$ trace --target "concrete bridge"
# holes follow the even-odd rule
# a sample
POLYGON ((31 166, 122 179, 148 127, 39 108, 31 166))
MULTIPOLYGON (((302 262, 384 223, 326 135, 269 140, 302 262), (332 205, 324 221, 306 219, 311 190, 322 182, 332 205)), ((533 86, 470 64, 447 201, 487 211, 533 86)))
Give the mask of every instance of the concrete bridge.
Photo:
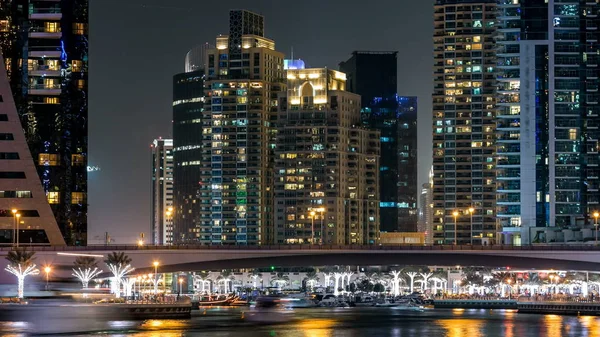
MULTIPOLYGON (((141 272, 153 272, 152 262, 159 261, 160 272, 170 272, 248 268, 289 267, 336 265, 444 265, 448 266, 463 265, 521 268, 600 271, 600 246, 585 245, 479 246, 339 246, 323 245, 238 246, 133 246, 110 245, 110 246, 64 247, 27 247, 36 252, 36 261, 37 265, 71 266, 78 255, 90 255, 102 260, 109 252, 122 251, 133 259, 132 265, 141 272)), ((3 258, 11 248, 3 246, 0 250, 0 267, 4 268, 6 262, 3 258)))

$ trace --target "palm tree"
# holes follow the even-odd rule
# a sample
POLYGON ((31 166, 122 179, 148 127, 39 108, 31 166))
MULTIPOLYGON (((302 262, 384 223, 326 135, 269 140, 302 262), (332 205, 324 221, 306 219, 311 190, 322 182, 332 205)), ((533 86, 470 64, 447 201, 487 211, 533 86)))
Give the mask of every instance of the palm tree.
POLYGON ((253 289, 256 289, 257 287, 257 283, 258 279, 262 277, 262 273, 259 272, 259 270, 255 269, 250 273, 250 277, 253 279, 253 289))
POLYGON ((106 260, 103 260, 113 274, 112 285, 113 291, 116 297, 120 299, 120 283, 122 278, 126 275, 135 269, 129 264, 133 261, 123 252, 115 252, 108 254, 106 260))
POLYGON ((306 283, 309 287, 311 291, 313 290, 314 286, 319 280, 319 279, 316 272, 314 270, 306 273, 306 275, 305 279, 306 283))
POLYGON ((8 261, 8 265, 5 270, 12 274, 16 276, 18 280, 18 298, 24 298, 24 280, 26 276, 39 274, 39 271, 34 263, 33 264, 35 252, 28 252, 24 249, 15 248, 15 249, 7 253, 6 260, 8 261))
POLYGON ((278 272, 272 282, 276 285, 279 291, 281 291, 281 288, 286 285, 289 281, 290 280, 288 275, 284 273, 278 272))
POLYGON ((234 278, 232 272, 229 270, 222 270, 218 278, 217 279, 217 283, 223 283, 224 285, 224 293, 228 293, 229 289, 228 288, 229 282, 231 282, 234 278))
POLYGON ((98 264, 97 260, 93 257, 84 256, 80 256, 74 261, 73 276, 77 277, 81 281, 83 289, 88 288, 89 281, 91 280, 102 272, 102 270, 98 269, 98 264))
POLYGON ((201 292, 204 293, 205 291, 205 286, 206 282, 210 282, 209 280, 210 272, 206 271, 201 271, 195 274, 194 274, 193 278, 194 288, 198 290, 198 282, 201 286, 201 292))

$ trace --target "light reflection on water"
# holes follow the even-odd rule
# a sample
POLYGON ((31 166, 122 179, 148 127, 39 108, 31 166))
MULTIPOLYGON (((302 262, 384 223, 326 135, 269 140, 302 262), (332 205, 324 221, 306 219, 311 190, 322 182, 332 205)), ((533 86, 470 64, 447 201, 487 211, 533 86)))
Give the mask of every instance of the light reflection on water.
MULTIPOLYGON (((287 315, 290 320, 275 323, 250 321, 242 318, 240 309, 232 309, 208 310, 206 315, 196 311, 191 320, 105 321, 101 330, 95 325, 92 331, 87 331, 84 324, 76 330, 77 321, 61 322, 71 328, 69 336, 88 336, 97 335, 119 337, 209 337, 353 337, 366 336, 371 337, 388 336, 392 337, 415 336, 474 337, 478 336, 509 337, 544 336, 553 337, 600 337, 600 318, 591 316, 568 316, 519 314, 512 310, 427 310, 423 312, 406 312, 381 308, 357 308, 337 310, 319 308, 296 310, 287 315)), ((26 336, 28 324, 20 322, 0 322, 0 336, 26 336)), ((264 317, 269 320, 268 312, 264 317)))

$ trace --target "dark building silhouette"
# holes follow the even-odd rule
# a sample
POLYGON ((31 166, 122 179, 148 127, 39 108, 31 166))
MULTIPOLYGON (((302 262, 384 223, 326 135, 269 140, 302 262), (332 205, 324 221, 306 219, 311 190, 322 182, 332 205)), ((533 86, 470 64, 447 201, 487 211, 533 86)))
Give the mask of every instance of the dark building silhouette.
POLYGON ((0 46, 17 110, 25 133, 25 137, 30 150, 45 193, 66 243, 70 245, 85 245, 87 240, 87 129, 88 13, 88 0, 45 1, 41 0, 0 0, 0 46))
POLYGON ((354 51, 351 58, 339 64, 339 70, 347 74, 347 90, 351 92, 361 94, 361 99, 362 107, 369 106, 375 97, 393 97, 397 92, 397 52, 354 51))
POLYGON ((350 59, 340 63, 340 70, 347 74, 347 90, 361 95, 362 99, 361 119, 364 126, 380 130, 381 136, 380 183, 380 223, 381 231, 417 231, 417 196, 419 190, 417 186, 417 97, 397 97, 397 52, 354 51, 350 59))

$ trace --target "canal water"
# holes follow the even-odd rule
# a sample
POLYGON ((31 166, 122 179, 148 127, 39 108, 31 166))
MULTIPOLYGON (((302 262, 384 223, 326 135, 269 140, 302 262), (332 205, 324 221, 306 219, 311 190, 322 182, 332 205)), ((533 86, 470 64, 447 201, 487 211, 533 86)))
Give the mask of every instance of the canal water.
POLYGON ((33 323, 11 322, 0 322, 0 336, 25 336, 43 334, 52 335, 60 333, 64 336, 117 336, 154 337, 195 336, 228 337, 351 337, 367 336, 371 337, 388 336, 399 337, 414 336, 423 337, 434 336, 457 337, 495 336, 510 337, 540 336, 555 337, 564 336, 583 337, 600 336, 600 317, 584 316, 570 316, 519 314, 512 310, 444 309, 433 309, 420 312, 411 312, 388 308, 323 308, 301 309, 278 312, 261 312, 235 308, 225 308, 194 312, 191 320, 106 321, 96 320, 94 324, 90 324, 88 319, 77 320, 71 319, 63 322, 45 323, 43 327, 35 327, 33 323))

